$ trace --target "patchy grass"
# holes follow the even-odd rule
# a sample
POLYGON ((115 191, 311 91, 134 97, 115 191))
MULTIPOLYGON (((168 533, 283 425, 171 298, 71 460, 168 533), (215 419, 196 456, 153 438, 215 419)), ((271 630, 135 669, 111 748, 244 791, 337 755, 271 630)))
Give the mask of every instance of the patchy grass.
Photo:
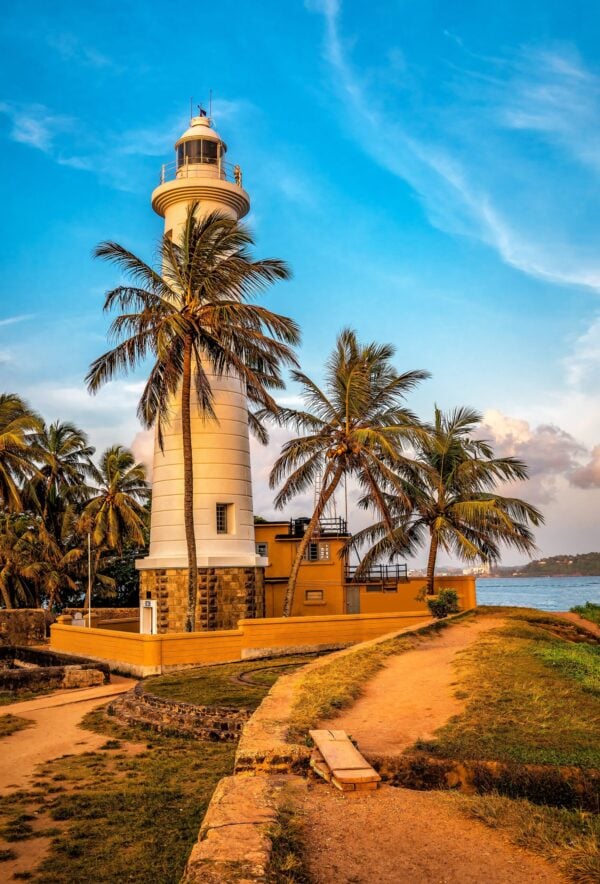
POLYGON ((258 706, 270 688, 279 677, 310 661, 314 657, 304 655, 251 661, 240 663, 201 667, 169 675, 149 679, 143 684, 149 692, 164 698, 200 705, 222 705, 253 710, 258 706))
POLYGON ((386 663, 388 657, 413 649, 420 641, 430 638, 460 619, 471 616, 471 611, 457 618, 439 621, 426 627, 417 628, 409 633, 356 651, 336 658, 324 665, 307 673, 298 686, 296 699, 290 713, 288 735, 289 740, 305 740, 308 730, 321 721, 333 717, 339 710, 351 706, 362 694, 367 683, 386 663))
POLYGON ((35 787, 29 791, 20 791, 0 800, 0 828, 5 842, 40 836, 53 837, 48 854, 29 879, 44 884, 113 884, 117 881, 169 884, 180 879, 189 852, 196 839, 201 820, 218 780, 232 771, 234 747, 227 743, 206 743, 156 735, 148 743, 148 733, 142 729, 120 726, 97 710, 86 717, 84 726, 109 737, 102 751, 60 758, 46 764, 38 770, 35 787), (132 741, 138 744, 132 750, 125 744, 132 741))
POLYGON ((297 812, 292 805, 285 804, 279 808, 276 823, 271 827, 269 834, 272 844, 271 854, 266 877, 267 884, 312 884, 304 859, 303 833, 297 812))
MULTIPOLYGON (((435 740, 418 742, 417 747, 440 757, 466 759, 509 761, 600 768, 600 698, 590 690, 596 683, 600 661, 598 645, 583 643, 577 627, 546 614, 535 612, 508 610, 509 622, 505 627, 485 634, 459 655, 457 663, 458 681, 457 688, 469 697, 464 713, 453 718, 437 732, 435 740)), ((584 630, 587 642, 595 642, 584 630)))
POLYGON ((444 800, 450 802, 469 818, 479 820, 491 828, 503 831, 513 843, 543 857, 556 865, 568 879, 579 884, 591 884, 600 880, 600 816, 571 810, 535 805, 523 799, 512 799, 493 794, 473 796, 468 796, 455 793, 443 793, 444 800))
POLYGON ((37 698, 54 692, 57 690, 56 686, 51 686, 46 688, 42 688, 34 691, 26 689, 24 689, 17 691, 8 691, 0 690, 0 706, 5 706, 37 698))
POLYGON ((600 626, 600 605, 588 601, 583 605, 571 607, 570 611, 577 614, 583 618, 599 626, 600 626))
POLYGON ((31 726, 35 723, 31 720, 9 714, 0 715, 0 738, 5 737, 31 726))

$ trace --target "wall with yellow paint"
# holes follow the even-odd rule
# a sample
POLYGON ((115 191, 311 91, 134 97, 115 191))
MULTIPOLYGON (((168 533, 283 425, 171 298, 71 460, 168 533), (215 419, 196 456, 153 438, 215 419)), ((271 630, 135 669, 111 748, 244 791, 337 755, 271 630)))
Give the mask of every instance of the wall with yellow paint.
POLYGON ((210 663, 227 662, 296 650, 316 650, 359 642, 427 621, 427 616, 418 612, 402 612, 398 613, 272 618, 239 621, 237 630, 191 633, 176 633, 156 635, 144 635, 55 624, 51 627, 51 648, 57 651, 79 655, 108 662, 113 670, 144 677, 171 670, 210 663))

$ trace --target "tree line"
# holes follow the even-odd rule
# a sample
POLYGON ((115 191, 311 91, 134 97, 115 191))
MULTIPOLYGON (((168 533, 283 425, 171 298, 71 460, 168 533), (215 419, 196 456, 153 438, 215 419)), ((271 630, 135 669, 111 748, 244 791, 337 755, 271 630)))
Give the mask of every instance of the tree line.
MULTIPOLYGON (((96 255, 115 264, 128 280, 106 294, 104 310, 116 313, 108 334, 115 345, 92 363, 86 380, 91 394, 119 375, 147 365, 148 375, 137 413, 144 428, 154 427, 162 448, 164 426, 177 414, 181 417, 184 476, 184 514, 188 561, 188 592, 187 631, 194 630, 198 576, 193 503, 194 483, 203 477, 193 475, 191 420, 192 407, 208 419, 215 419, 211 376, 236 375, 247 391, 249 427, 266 444, 269 424, 285 426, 295 434, 275 461, 270 479, 277 508, 283 509, 295 496, 310 489, 320 476, 320 492, 308 527, 298 546, 286 591, 284 614, 290 616, 298 572, 308 542, 317 535, 324 508, 342 481, 353 477, 362 492, 358 505, 372 513, 372 524, 348 541, 360 554, 363 573, 373 564, 412 554, 422 546, 428 547, 427 587, 432 594, 438 552, 442 550, 467 560, 499 561, 503 544, 528 553, 535 547, 532 529, 543 521, 540 511, 521 499, 497 493, 499 484, 526 479, 527 467, 518 458, 496 457, 491 445, 477 436, 481 415, 463 406, 446 413, 436 408, 431 422, 421 421, 406 405, 406 396, 430 374, 422 369, 399 373, 392 362, 396 351, 391 344, 361 343, 353 329, 342 330, 327 361, 321 386, 300 370, 294 348, 301 341, 298 323, 256 304, 256 297, 276 281, 290 279, 290 268, 280 259, 252 259, 252 237, 246 226, 218 212, 200 213, 198 204, 191 205, 179 240, 165 234, 159 242, 160 271, 115 242, 104 242, 96 250, 96 255), (283 368, 291 367, 291 378, 300 387, 303 409, 278 406, 273 393, 284 388, 283 368)), ((93 512, 98 513, 97 495, 79 503, 73 538, 73 564, 81 563, 81 541, 93 512)), ((143 520, 142 474, 136 487, 128 490, 128 521, 123 517, 122 527, 133 526, 133 515, 143 520)), ((10 486, 0 485, 3 508, 11 509, 10 486)), ((132 460, 122 476, 142 468, 132 460)), ((115 551, 100 531, 105 550, 115 551)), ((109 524, 108 509, 102 518, 109 524)))
POLYGON ((52 608, 82 604, 90 575, 96 603, 137 604, 136 580, 132 569, 135 556, 143 551, 147 542, 150 493, 144 465, 136 462, 131 450, 115 444, 102 453, 97 464, 85 432, 69 422, 46 423, 22 398, 13 393, 1 393, 0 398, 0 596, 4 608, 27 607, 52 608))

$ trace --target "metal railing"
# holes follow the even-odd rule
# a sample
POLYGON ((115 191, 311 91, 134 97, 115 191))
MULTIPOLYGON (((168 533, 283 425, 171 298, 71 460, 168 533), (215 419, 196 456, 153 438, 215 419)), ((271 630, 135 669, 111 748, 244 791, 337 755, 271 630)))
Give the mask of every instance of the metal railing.
POLYGON ((234 183, 242 187, 243 178, 241 168, 220 158, 205 158, 201 161, 189 162, 187 158, 179 166, 176 161, 161 165, 160 184, 179 178, 195 178, 214 177, 234 183), (210 168, 215 169, 217 176, 210 175, 210 168))
MULTIPOLYGON (((314 535, 315 537, 338 536, 343 536, 347 535, 347 524, 345 519, 341 517, 335 518, 322 518, 319 522, 314 535)), ((293 537, 303 537, 310 523, 310 519, 306 518, 298 518, 296 519, 290 519, 288 532, 288 536, 293 537)))
POLYGON ((348 583, 375 584, 394 584, 408 581, 408 573, 406 564, 395 564, 393 565, 374 565, 360 572, 360 565, 351 565, 347 566, 345 576, 348 583))

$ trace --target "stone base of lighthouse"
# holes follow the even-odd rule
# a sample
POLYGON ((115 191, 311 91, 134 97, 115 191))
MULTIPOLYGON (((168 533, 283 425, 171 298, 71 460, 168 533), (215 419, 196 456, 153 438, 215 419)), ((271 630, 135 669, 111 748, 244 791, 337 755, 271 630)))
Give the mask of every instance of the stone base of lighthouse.
MULTIPOLYGON (((264 567, 200 567, 198 571, 198 588, 195 631, 236 629, 238 620, 265 617, 264 567)), ((184 632, 187 613, 187 569, 178 568, 140 570, 140 598, 157 600, 157 633, 184 632)))

